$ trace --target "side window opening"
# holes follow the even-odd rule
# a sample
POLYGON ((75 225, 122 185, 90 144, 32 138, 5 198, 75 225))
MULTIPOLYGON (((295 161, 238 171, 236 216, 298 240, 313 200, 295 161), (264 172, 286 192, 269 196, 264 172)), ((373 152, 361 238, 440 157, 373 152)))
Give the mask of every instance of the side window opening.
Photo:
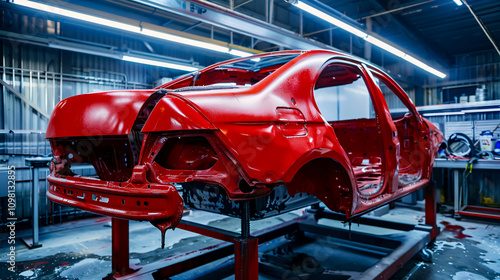
POLYGON ((408 108, 401 100, 391 88, 387 82, 382 79, 375 73, 373 73, 374 81, 381 91, 383 95, 389 110, 393 119, 403 118, 405 114, 410 112, 408 108))
POLYGON ((332 63, 322 70, 314 86, 314 99, 321 114, 332 127, 339 142, 347 154, 352 165, 357 182, 357 186, 362 196, 368 198, 374 196, 380 192, 384 184, 383 175, 383 149, 380 145, 383 141, 377 122, 371 95, 366 84, 361 71, 357 66, 343 63, 332 63))
POLYGON ((320 75, 315 85, 314 94, 315 100, 319 110, 323 116, 328 122, 337 121, 359 119, 375 119, 375 113, 369 92, 359 70, 354 66, 338 64, 333 64, 326 67, 320 75))
POLYGON ((411 112, 408 107, 402 102, 400 98, 395 92, 396 89, 392 89, 389 82, 385 80, 386 79, 375 72, 373 72, 374 81, 382 92, 386 103, 391 114, 392 119, 396 127, 400 144, 399 169, 399 186, 403 187, 410 184, 416 183, 421 177, 420 159, 421 157, 418 147, 418 125, 415 116, 406 114, 411 112))

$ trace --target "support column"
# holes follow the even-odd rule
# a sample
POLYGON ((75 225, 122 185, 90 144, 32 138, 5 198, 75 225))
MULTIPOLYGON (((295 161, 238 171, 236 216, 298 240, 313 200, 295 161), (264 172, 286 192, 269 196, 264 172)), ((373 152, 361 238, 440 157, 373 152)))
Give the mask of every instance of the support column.
POLYGON ((454 217, 455 219, 459 219, 462 217, 457 213, 459 212, 461 208, 462 198, 462 192, 460 187, 461 183, 460 172, 458 169, 453 169, 453 173, 454 191, 454 217))
POLYGON ((437 226, 437 220, 436 216, 437 208, 436 203, 435 186, 433 181, 430 181, 428 185, 425 188, 425 224, 431 226, 432 226, 431 235, 431 240, 433 240, 439 233, 439 229, 437 226))
POLYGON ((41 168, 46 168, 51 160, 48 156, 47 158, 25 158, 25 165, 30 167, 32 175, 32 184, 31 197, 32 203, 31 207, 32 223, 32 230, 33 238, 21 238, 21 241, 30 249, 38 248, 42 246, 39 242, 39 172, 41 168))
POLYGON ((258 280, 259 276, 258 270, 259 266, 258 261, 258 238, 253 237, 246 238, 236 239, 235 248, 235 279, 240 280, 258 280))
POLYGON ((37 167, 32 167, 32 176, 33 184, 32 199, 33 205, 32 203, 33 223, 33 243, 32 247, 34 248, 37 247, 41 247, 41 244, 39 244, 39 184, 38 171, 39 171, 37 167))
POLYGON ((129 221, 115 218, 112 218, 112 274, 116 276, 123 276, 133 271, 129 266, 129 221))
MULTIPOLYGON (((364 52, 364 56, 367 61, 371 61, 371 43, 370 43, 367 41, 365 41, 364 52)), ((366 30, 368 34, 370 34, 372 30, 372 23, 371 18, 367 18, 366 21, 366 30)))
POLYGON ((258 271, 259 267, 258 260, 258 239, 254 237, 250 236, 250 201, 247 200, 240 202, 241 218, 241 238, 235 239, 235 279, 240 280, 258 280, 259 275, 258 271))

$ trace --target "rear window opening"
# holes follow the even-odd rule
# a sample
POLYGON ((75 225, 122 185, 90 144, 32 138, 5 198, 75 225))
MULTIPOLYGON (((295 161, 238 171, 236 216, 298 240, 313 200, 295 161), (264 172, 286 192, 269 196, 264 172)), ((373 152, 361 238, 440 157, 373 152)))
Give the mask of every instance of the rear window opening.
POLYGON ((159 87, 167 89, 180 91, 195 90, 203 90, 251 86, 259 82, 284 65, 300 55, 301 54, 278 54, 271 56, 267 56, 259 58, 250 58, 240 61, 223 64, 204 72, 197 72, 189 74, 183 78, 179 78, 177 82, 159 87), (186 90, 179 90, 184 88, 190 88, 186 90), (195 88, 202 87, 199 89, 195 88))
POLYGON ((205 137, 198 136, 196 137, 183 137, 169 138, 164 145, 156 157, 154 161, 164 168, 172 170, 203 170, 211 168, 216 163, 218 158, 216 153, 208 141, 205 137))

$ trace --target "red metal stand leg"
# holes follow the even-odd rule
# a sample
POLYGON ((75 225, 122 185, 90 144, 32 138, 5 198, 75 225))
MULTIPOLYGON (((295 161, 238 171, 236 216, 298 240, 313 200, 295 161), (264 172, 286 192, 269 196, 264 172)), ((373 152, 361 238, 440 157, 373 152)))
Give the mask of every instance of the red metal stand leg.
POLYGON ((258 238, 250 237, 245 239, 236 239, 235 246, 235 280, 258 280, 258 272, 259 268, 258 259, 258 238))
POLYGON ((436 201, 435 187, 433 182, 431 181, 425 188, 425 224, 428 225, 432 226, 431 236, 431 240, 433 240, 439 233, 439 229, 437 226, 437 221, 436 214, 437 210, 436 201))
POLYGON ((120 219, 112 218, 112 274, 116 276, 122 276, 127 274, 133 271, 129 266, 129 221, 120 219))

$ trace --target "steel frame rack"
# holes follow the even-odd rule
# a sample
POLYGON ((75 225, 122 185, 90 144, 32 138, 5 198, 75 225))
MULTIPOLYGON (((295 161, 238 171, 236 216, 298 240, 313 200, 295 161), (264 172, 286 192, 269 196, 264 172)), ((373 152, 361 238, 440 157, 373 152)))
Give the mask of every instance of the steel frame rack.
POLYGON ((259 248, 263 251, 269 249, 275 241, 290 233, 322 235, 360 244, 365 244, 360 248, 380 248, 388 253, 373 266, 360 275, 357 279, 386 279, 393 275, 396 271, 435 238, 439 232, 436 222, 436 203, 434 186, 431 182, 425 188, 425 224, 418 225, 381 220, 376 218, 362 217, 356 219, 356 223, 403 231, 395 236, 385 237, 367 233, 353 232, 347 230, 321 225, 316 222, 321 219, 346 220, 344 215, 325 210, 316 205, 306 211, 305 216, 254 233, 250 236, 249 202, 242 203, 242 235, 232 232, 188 221, 181 221, 177 228, 189 231, 224 241, 216 246, 191 252, 187 252, 174 258, 145 265, 138 269, 129 268, 129 251, 128 220, 112 219, 112 273, 104 279, 167 279, 176 275, 182 279, 181 273, 189 272, 215 261, 226 259, 223 263, 208 268, 204 267, 204 271, 196 277, 192 275, 188 279, 219 279, 233 274, 233 265, 235 280, 255 280, 259 278, 259 248))

